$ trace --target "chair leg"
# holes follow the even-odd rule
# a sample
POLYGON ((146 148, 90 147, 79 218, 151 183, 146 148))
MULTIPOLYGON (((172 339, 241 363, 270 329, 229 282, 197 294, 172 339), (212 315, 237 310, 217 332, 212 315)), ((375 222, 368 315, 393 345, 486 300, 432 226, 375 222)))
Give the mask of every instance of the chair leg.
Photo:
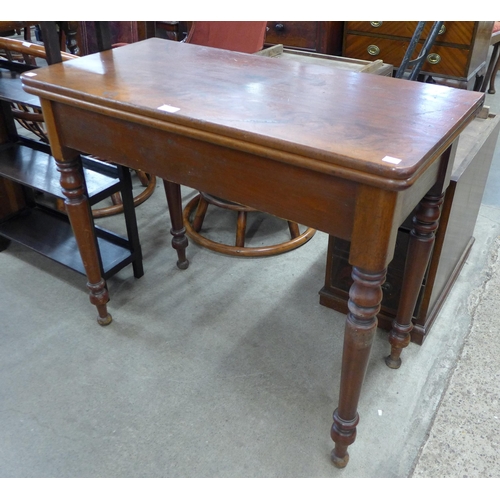
POLYGON ((122 201, 121 196, 119 192, 111 194, 111 197, 113 205, 121 205, 122 203, 122 201))
POLYGON ((499 47, 499 43, 497 43, 493 45, 493 49, 492 54, 488 63, 487 70, 484 76, 484 78, 482 82, 480 90, 481 92, 485 92, 490 81, 493 70, 497 57, 499 47))
POLYGON ((288 221, 289 230, 291 235, 291 238, 294 239, 299 237, 300 235, 300 230, 298 224, 294 222, 288 221))
MULTIPOLYGON (((496 61, 490 78, 490 84, 488 92, 490 94, 495 94, 496 90, 495 89, 495 79, 500 66, 500 56, 499 56, 496 61)), ((492 56, 492 58, 497 55, 498 49, 498 43, 494 48, 494 52, 492 56)))
POLYGON ((247 220, 247 211, 238 211, 237 225, 236 234, 235 247, 244 247, 245 243, 246 224, 247 220))
POLYGON ((208 202, 200 194, 200 197, 192 225, 194 231, 199 232, 201 229, 207 210, 208 206, 208 202))
POLYGON ((150 180, 148 176, 145 172, 138 170, 137 169, 136 173, 141 183, 141 185, 145 187, 148 186, 150 180))

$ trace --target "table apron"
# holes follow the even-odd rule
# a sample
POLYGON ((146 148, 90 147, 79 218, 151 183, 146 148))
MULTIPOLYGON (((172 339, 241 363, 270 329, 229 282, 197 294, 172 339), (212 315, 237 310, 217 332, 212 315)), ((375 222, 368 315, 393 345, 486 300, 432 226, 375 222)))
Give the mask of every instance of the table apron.
POLYGON ((250 206, 255 209, 350 240, 353 223, 358 184, 352 181, 228 147, 104 115, 57 103, 52 103, 60 141, 66 147, 135 169, 144 171, 170 181, 250 206))

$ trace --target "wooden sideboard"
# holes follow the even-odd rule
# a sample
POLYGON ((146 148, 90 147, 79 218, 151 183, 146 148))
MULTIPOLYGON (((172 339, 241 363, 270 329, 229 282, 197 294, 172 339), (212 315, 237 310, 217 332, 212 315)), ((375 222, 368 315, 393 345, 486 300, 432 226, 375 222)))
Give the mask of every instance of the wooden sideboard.
POLYGON ((342 49, 342 42, 343 22, 339 21, 313 21, 309 22, 303 21, 299 22, 293 21, 268 21, 265 42, 266 46, 281 44, 286 48, 315 52, 334 55, 341 55, 342 49))
MULTIPOLYGON (((486 70, 486 62, 493 25, 493 21, 446 21, 422 68, 422 74, 426 74, 438 79, 445 79, 444 83, 462 88, 472 89, 477 88, 486 70)), ((381 59, 397 68, 399 67, 416 27, 417 22, 381 21, 347 21, 344 26, 343 45, 342 55, 353 58, 369 60, 381 59)), ((428 22, 422 35, 422 42, 427 36, 433 23, 428 22)), ((415 57, 422 46, 419 43, 416 52, 415 57)))

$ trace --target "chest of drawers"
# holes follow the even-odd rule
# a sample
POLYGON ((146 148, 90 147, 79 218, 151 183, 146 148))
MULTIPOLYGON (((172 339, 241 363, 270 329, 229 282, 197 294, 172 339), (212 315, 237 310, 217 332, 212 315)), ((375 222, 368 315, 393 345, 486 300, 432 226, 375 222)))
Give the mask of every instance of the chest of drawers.
MULTIPOLYGON (((446 83, 463 88, 474 89, 478 84, 477 80, 486 72, 486 62, 490 41, 493 22, 489 21, 451 21, 445 22, 422 68, 422 74, 430 75, 434 78, 448 80, 446 83)), ((378 21, 347 21, 344 27, 343 56, 367 60, 381 59, 398 69, 418 22, 378 21)), ((428 22, 413 57, 416 57, 429 33, 432 23, 428 22)))

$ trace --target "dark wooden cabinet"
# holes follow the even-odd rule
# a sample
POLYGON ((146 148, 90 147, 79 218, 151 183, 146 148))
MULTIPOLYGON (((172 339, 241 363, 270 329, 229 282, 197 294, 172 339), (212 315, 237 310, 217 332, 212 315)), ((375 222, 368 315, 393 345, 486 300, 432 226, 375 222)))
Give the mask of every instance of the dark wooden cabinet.
MULTIPOLYGON (((485 119, 478 118, 467 127, 460 137, 450 184, 444 200, 440 222, 432 255, 413 316, 414 328, 412 332, 412 341, 418 344, 423 342, 466 259, 474 241, 473 234, 486 182, 500 128, 500 116, 491 116, 485 119)), ((348 242, 338 238, 330 237, 327 255, 327 264, 324 287, 320 291, 320 304, 347 314, 348 291, 352 283, 351 268, 348 262, 350 246, 348 242)), ((389 330, 398 308, 411 226, 411 215, 399 229, 394 258, 388 268, 386 281, 383 287, 384 295, 381 311, 378 317, 380 327, 389 330)))
POLYGON ((312 22, 300 21, 269 21, 267 24, 267 29, 265 42, 267 46, 281 44, 286 48, 315 52, 334 55, 341 55, 342 47, 342 38, 343 22, 337 21, 318 21, 312 22))
MULTIPOLYGON (((445 83, 464 88, 471 89, 477 85, 476 77, 483 76, 486 71, 486 61, 490 44, 493 21, 446 21, 443 26, 422 68, 422 73, 446 80, 445 83)), ((381 59, 397 68, 401 63, 418 22, 378 21, 349 21, 345 23, 342 55, 349 57, 368 60, 381 59)), ((421 45, 429 33, 432 23, 428 22, 422 35, 421 42, 417 47, 415 55, 419 52, 421 45)))

